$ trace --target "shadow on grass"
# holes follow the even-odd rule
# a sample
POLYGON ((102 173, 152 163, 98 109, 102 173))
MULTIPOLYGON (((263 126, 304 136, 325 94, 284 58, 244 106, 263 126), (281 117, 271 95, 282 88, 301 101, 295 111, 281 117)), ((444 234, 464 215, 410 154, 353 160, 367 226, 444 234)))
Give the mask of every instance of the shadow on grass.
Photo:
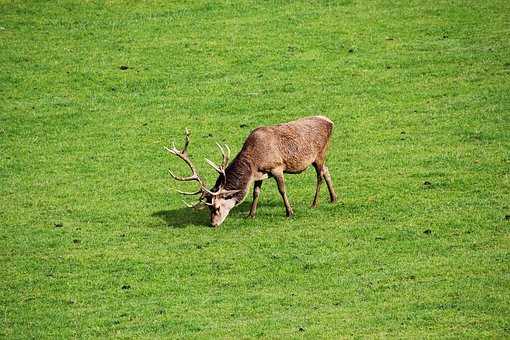
POLYGON ((190 208, 178 208, 180 209, 168 210, 163 210, 155 212, 150 216, 155 217, 162 219, 166 223, 168 227, 177 228, 183 228, 189 225, 198 225, 208 227, 209 225, 209 220, 208 215, 206 210, 194 210, 190 208))
MULTIPOLYGON (((210 227, 210 223, 207 209, 201 210, 196 210, 187 207, 171 210, 163 210, 155 212, 150 216, 159 218, 165 222, 168 227, 175 228, 184 228, 189 225, 197 225, 206 227, 210 227)), ((233 210, 237 213, 240 213, 239 217, 246 217, 250 209, 251 204, 251 200, 242 203, 233 210)), ((259 202, 258 211, 263 212, 264 206, 268 208, 281 207, 283 215, 284 210, 284 206, 282 202, 276 201, 268 201, 261 204, 259 202)))

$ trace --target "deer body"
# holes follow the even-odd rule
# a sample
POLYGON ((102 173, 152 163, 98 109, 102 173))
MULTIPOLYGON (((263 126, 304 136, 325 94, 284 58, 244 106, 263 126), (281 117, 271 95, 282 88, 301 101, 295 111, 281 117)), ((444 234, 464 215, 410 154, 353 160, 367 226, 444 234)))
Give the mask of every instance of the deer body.
MULTIPOLYGON (((287 216, 292 216, 293 212, 286 194, 285 186, 284 173, 296 174, 305 170, 312 164, 317 172, 317 185, 312 207, 316 207, 322 182, 326 181, 332 203, 337 197, 333 187, 331 177, 325 163, 325 158, 333 127, 332 121, 322 116, 313 116, 282 124, 257 128, 250 133, 241 150, 228 166, 228 157, 224 157, 224 167, 214 167, 220 174, 215 185, 210 191, 203 193, 202 197, 210 208, 212 225, 217 226, 222 223, 232 208, 244 200, 252 183, 254 188, 252 205, 248 216, 254 217, 263 180, 271 177, 275 178, 280 193, 284 202, 287 216)), ((212 162, 208 161, 213 166, 212 162)))

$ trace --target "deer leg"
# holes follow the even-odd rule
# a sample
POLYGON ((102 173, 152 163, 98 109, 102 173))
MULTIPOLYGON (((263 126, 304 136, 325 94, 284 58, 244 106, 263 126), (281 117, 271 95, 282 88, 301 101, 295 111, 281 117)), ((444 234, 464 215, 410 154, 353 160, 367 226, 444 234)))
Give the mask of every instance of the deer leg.
POLYGON ((293 211, 290 205, 288 198, 286 194, 284 177, 283 175, 283 171, 278 171, 274 172, 273 170, 272 174, 276 180, 277 181, 278 189, 281 195, 285 205, 287 218, 288 217, 292 217, 293 213, 293 211))
POLYGON ((321 187, 323 179, 323 165, 320 165, 316 162, 314 162, 313 165, 316 171, 317 177, 317 182, 315 195, 312 203, 311 206, 313 208, 317 207, 321 187))
POLYGON ((255 217, 258 201, 259 196, 261 189, 262 184, 262 180, 260 180, 254 182, 253 195, 253 199, 248 217, 255 217))
POLYGON ((323 165, 323 175, 327 185, 329 192, 330 196, 330 200, 332 203, 336 202, 337 198, 337 195, 334 190, 332 181, 331 176, 327 167, 325 166, 327 165, 323 165))

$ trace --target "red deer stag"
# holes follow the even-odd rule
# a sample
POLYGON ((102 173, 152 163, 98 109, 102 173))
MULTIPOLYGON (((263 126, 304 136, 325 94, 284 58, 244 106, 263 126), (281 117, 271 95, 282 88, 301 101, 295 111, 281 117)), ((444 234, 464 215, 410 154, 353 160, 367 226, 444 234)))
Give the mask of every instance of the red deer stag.
POLYGON ((258 200, 263 180, 270 177, 274 177, 285 205, 287 217, 291 217, 293 212, 287 196, 285 188, 284 173, 298 174, 313 165, 317 174, 317 184, 314 198, 311 207, 317 207, 321 185, 324 178, 328 188, 331 202, 335 202, 337 198, 329 171, 325 164, 325 158, 333 127, 333 121, 321 115, 299 119, 288 123, 257 128, 250 133, 241 150, 232 162, 228 165, 230 150, 226 144, 224 148, 217 143, 223 157, 222 165, 217 165, 206 158, 207 163, 217 171, 219 175, 213 188, 208 190, 205 182, 198 174, 188 155, 189 132, 186 128, 184 150, 179 150, 174 146, 166 150, 182 159, 191 168, 192 174, 187 177, 176 176, 170 171, 171 176, 177 181, 197 181, 201 187, 195 192, 179 192, 185 195, 200 195, 198 204, 206 204, 210 211, 210 220, 213 227, 219 226, 225 219, 233 207, 241 203, 247 195, 250 185, 254 182, 253 199, 248 217, 255 217, 258 200))

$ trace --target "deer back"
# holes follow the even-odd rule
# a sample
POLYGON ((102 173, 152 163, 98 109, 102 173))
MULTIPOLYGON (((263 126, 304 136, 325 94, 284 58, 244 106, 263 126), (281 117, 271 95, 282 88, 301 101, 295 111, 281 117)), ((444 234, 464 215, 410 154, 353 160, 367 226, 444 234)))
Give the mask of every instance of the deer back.
POLYGON ((315 116, 301 119, 287 123, 278 125, 257 128, 248 136, 238 157, 248 158, 258 172, 268 172, 273 169, 280 167, 286 172, 291 173, 298 173, 306 169, 308 166, 319 158, 323 159, 325 155, 334 124, 328 118, 320 116, 315 116))

